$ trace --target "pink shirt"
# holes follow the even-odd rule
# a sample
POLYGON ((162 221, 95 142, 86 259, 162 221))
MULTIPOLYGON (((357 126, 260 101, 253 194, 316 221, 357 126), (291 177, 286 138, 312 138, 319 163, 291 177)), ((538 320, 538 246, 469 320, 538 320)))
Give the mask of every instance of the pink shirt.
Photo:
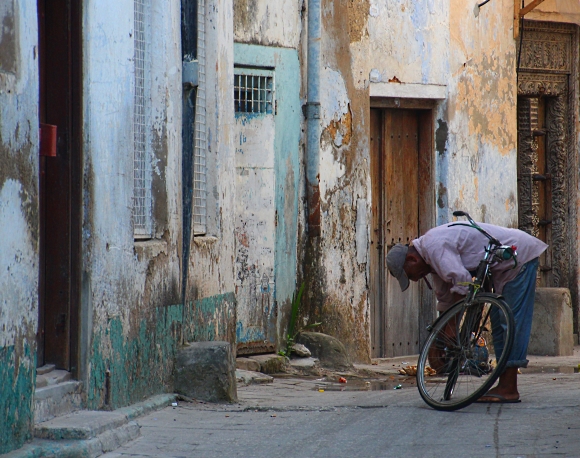
MULTIPOLYGON (((484 235, 474 228, 463 226, 449 226, 450 223, 433 228, 412 243, 425 261, 433 269, 432 278, 436 296, 438 301, 437 310, 444 311, 453 304, 453 293, 467 295, 468 288, 457 283, 473 281, 470 272, 476 270, 484 255, 488 240, 484 235)), ((478 223, 484 230, 507 246, 516 245, 518 265, 515 269, 513 260, 493 263, 491 269, 495 290, 500 295, 506 283, 514 279, 523 265, 527 262, 536 258, 545 251, 548 245, 536 238, 518 229, 511 229, 484 223, 478 223)))

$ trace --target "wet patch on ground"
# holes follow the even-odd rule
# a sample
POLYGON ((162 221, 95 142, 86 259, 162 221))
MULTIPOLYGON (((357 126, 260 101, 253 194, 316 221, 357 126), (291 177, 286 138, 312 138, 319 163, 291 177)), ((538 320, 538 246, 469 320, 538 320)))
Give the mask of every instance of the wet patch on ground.
POLYGON ((313 390, 320 391, 379 391, 403 389, 416 386, 416 381, 415 377, 394 376, 384 379, 352 379, 348 380, 344 383, 332 381, 318 381, 313 388, 313 390))

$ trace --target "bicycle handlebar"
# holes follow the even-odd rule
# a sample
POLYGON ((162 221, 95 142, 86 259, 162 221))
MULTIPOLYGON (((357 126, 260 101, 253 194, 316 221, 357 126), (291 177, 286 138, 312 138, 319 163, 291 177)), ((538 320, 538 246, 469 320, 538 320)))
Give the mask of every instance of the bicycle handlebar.
MULTIPOLYGON (((477 230, 487 237, 490 243, 494 245, 500 249, 507 249, 512 251, 508 251, 509 257, 503 259, 506 260, 510 257, 514 259, 514 269, 517 265, 517 255, 515 247, 504 247, 502 243, 497 239, 489 234, 474 221, 467 212, 461 211, 454 211, 452 216, 459 217, 466 217, 466 218, 470 224, 458 223, 450 224, 449 227, 461 225, 462 226, 471 227, 477 230)), ((502 255, 503 257, 503 250, 502 255)))
POLYGON ((469 226, 475 228, 488 238, 493 244, 498 245, 502 245, 501 242, 494 237, 489 234, 474 221, 467 212, 461 211, 454 211, 452 216, 459 217, 464 216, 469 221, 470 225, 459 223, 450 224, 449 226, 461 225, 465 226, 469 226))

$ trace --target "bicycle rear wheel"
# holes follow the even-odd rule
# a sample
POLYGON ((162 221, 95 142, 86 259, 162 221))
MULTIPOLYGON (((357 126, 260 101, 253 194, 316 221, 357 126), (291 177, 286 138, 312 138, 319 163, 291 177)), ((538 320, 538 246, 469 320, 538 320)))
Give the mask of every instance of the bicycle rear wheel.
POLYGON ((456 304, 439 318, 434 324, 420 354, 417 369, 417 385, 421 396, 426 403, 435 409, 450 411, 462 408, 472 403, 488 391, 503 371, 509 357, 513 343, 515 329, 512 311, 504 300, 499 296, 490 294, 480 294, 467 306, 464 300, 456 304), (500 356, 494 354, 491 339, 491 316, 501 324, 501 331, 504 336, 504 349, 500 356))

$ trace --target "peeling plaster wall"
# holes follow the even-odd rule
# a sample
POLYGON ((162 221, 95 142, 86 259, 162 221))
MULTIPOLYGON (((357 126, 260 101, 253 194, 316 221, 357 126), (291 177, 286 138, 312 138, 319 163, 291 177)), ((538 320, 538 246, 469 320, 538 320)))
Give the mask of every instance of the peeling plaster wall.
POLYGON ((449 221, 453 210, 466 209, 478 220, 509 226, 517 226, 516 139, 516 79, 515 68, 516 48, 513 36, 513 0, 501 0, 488 4, 475 18, 473 4, 457 0, 393 1, 360 0, 352 2, 322 1, 323 36, 322 47, 320 181, 323 235, 320 240, 320 260, 306 258, 306 264, 317 264, 322 272, 320 309, 310 306, 311 313, 319 313, 323 331, 342 339, 352 359, 365 360, 369 358, 370 338, 368 240, 370 223, 369 98, 371 84, 386 88, 395 97, 409 97, 409 86, 422 96, 421 88, 443 88, 447 98, 436 103, 434 112, 433 141, 436 158, 436 187, 437 225, 449 221))
POLYGON ((322 233, 318 247, 305 253, 305 273, 308 319, 321 321, 320 331, 341 339, 353 360, 366 361, 370 358, 369 343, 370 323, 368 295, 368 243, 370 192, 368 121, 369 115, 368 80, 366 75, 373 64, 369 58, 369 31, 367 25, 371 3, 367 1, 351 2, 322 2, 322 36, 320 88, 321 106, 320 178, 322 233), (321 276, 314 273, 317 269, 321 276))
POLYGON ((235 192, 233 128, 234 120, 233 81, 233 0, 206 0, 206 38, 206 131, 208 148, 206 157, 207 171, 207 235, 193 237, 191 244, 187 299, 187 307, 192 307, 192 319, 185 333, 186 338, 196 340, 225 340, 235 344, 235 324, 234 269, 235 254, 234 249, 234 202, 235 192))
MULTIPOLYGON (((274 184, 272 224, 274 224, 274 237, 267 236, 274 245, 274 252, 267 256, 274 261, 273 297, 275 301, 267 311, 268 323, 263 325, 267 341, 278 347, 283 340, 288 324, 291 299, 296 290, 299 219, 299 196, 301 192, 300 144, 302 113, 300 107, 301 88, 305 86, 305 78, 301 82, 300 50, 306 7, 307 0, 293 0, 282 2, 273 2, 265 0, 234 0, 233 5, 234 16, 235 64, 243 66, 267 67, 273 70, 276 101, 273 132, 273 178, 274 184)), ((239 336, 250 336, 244 326, 252 320, 245 316, 239 316, 237 321, 239 336)), ((248 234, 239 234, 256 240, 261 235, 250 230, 248 234)), ((243 281, 244 274, 240 271, 240 278, 236 277, 236 281, 243 281)), ((254 268, 241 263, 241 268, 254 268)), ((250 253, 254 256, 262 256, 258 253, 250 253)), ((239 144, 238 148, 247 147, 239 144)))
POLYGON ((97 0, 85 3, 83 22, 85 31, 84 70, 83 269, 83 326, 88 329, 81 342, 81 355, 88 357, 81 377, 86 382, 88 408, 114 408, 138 401, 149 395, 170 389, 173 357, 181 336, 182 306, 173 306, 180 303, 181 193, 181 68, 180 39, 180 2, 151 1, 151 113, 148 136, 151 142, 153 237, 147 241, 134 241, 132 219, 133 175, 133 48, 134 6, 132 0, 107 4, 97 0))
POLYGON ((308 0, 288 0, 275 2, 262 0, 234 0, 234 37, 236 42, 257 44, 293 48, 298 48, 301 30, 301 15, 304 10, 304 4, 308 0))
MULTIPOLYGON (((270 140, 269 151, 264 147, 266 135, 253 137, 253 143, 262 142, 262 151, 249 153, 247 144, 240 142, 236 144, 237 154, 246 155, 239 161, 242 165, 248 158, 248 153, 264 155, 257 162, 270 169, 274 183, 272 199, 273 204, 264 217, 273 228, 273 232, 264 237, 260 231, 269 229, 261 223, 258 228, 244 223, 244 228, 238 232, 238 242, 243 243, 245 238, 252 240, 268 240, 269 245, 273 242, 273 252, 259 248, 250 255, 274 261, 274 293, 275 305, 266 311, 270 322, 264 325, 271 331, 267 336, 269 341, 277 345, 281 343, 287 330, 292 297, 296 290, 298 214, 300 178, 300 124, 302 116, 299 97, 301 85, 299 77, 300 70, 297 50, 270 46, 260 46, 235 43, 235 64, 248 67, 267 67, 273 69, 275 86, 276 113, 267 136, 270 140)), ((243 287, 244 277, 253 267, 239 262, 240 271, 236 279, 243 287)), ((240 336, 246 335, 247 331, 244 327, 250 320, 245 316, 238 316, 238 332, 240 336)), ((243 123, 257 122, 252 113, 248 115, 239 113, 238 122, 243 123)), ((250 220, 250 214, 243 217, 250 220)), ((269 125, 264 123, 261 128, 269 125)))
POLYGON ((33 418, 33 398, 36 362, 36 334, 38 315, 38 145, 38 122, 37 31, 36 8, 29 2, 18 0, 7 0, 0 4, 0 366, 0 410, 2 417, 0 424, 0 455, 21 446, 32 436, 33 418))

